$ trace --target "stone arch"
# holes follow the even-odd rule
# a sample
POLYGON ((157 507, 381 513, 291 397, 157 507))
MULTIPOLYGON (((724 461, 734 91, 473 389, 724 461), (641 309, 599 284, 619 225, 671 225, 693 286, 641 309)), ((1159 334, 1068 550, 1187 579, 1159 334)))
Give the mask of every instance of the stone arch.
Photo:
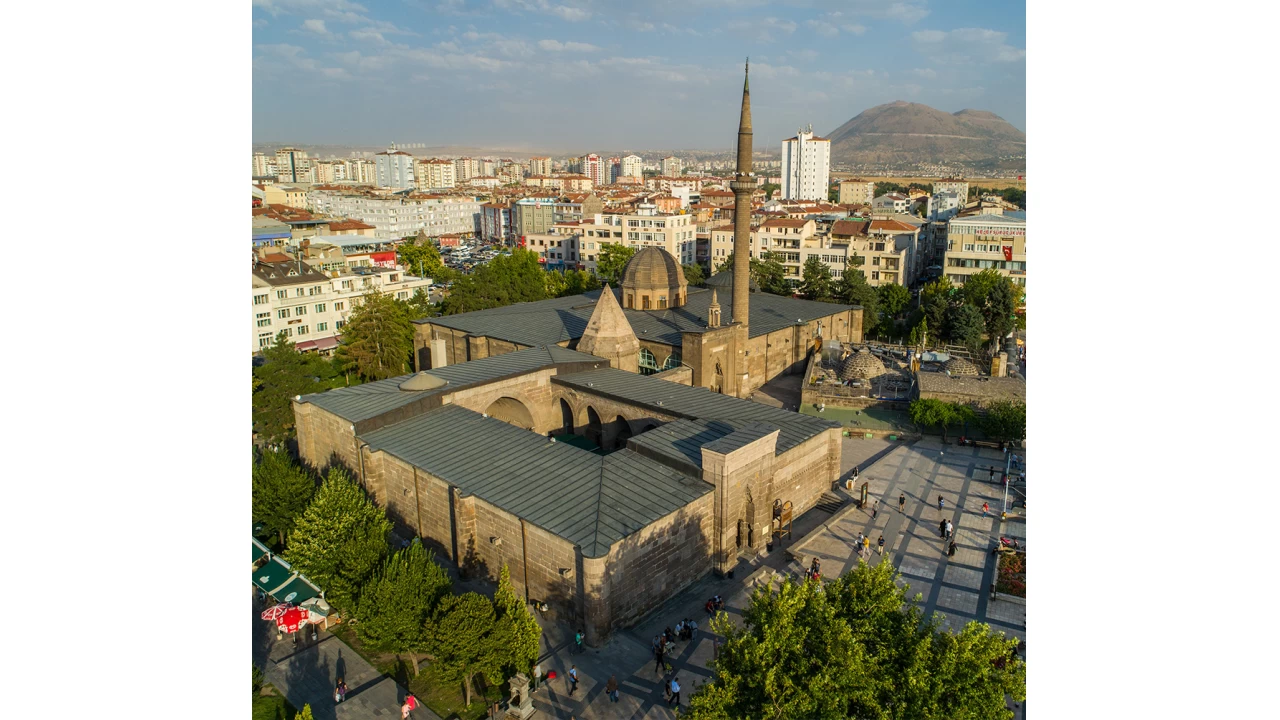
POLYGON ((639 357, 638 364, 640 373, 646 375, 654 374, 660 371, 660 367, 657 363, 656 358, 650 350, 642 347, 639 352, 639 357))
POLYGON ((626 447, 627 441, 633 434, 631 427, 630 421, 619 413, 614 422, 615 430, 614 449, 621 449, 626 447))
POLYGON ((587 421, 584 434, 586 438, 593 442, 596 446, 602 446, 603 430, 603 426, 599 413, 588 404, 587 409, 587 421))
POLYGON ((566 399, 562 397, 558 401, 561 419, 561 424, 558 432, 562 434, 573 434, 575 426, 575 413, 572 407, 566 399))
POLYGON ((646 420, 641 423, 639 428, 635 434, 641 434, 657 428, 660 424, 655 421, 651 420, 646 420))
POLYGON ((682 356, 680 350, 673 350, 664 361, 660 369, 664 371, 680 367, 682 364, 682 356))
POLYGON ((491 417, 524 429, 533 430, 536 426, 532 413, 524 403, 506 395, 495 400, 490 404, 485 412, 491 417))

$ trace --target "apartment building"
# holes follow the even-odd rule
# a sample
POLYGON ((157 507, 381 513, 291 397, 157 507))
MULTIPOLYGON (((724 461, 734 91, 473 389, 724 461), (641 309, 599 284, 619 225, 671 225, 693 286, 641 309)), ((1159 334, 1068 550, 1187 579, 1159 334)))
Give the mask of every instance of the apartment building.
MULTIPOLYGON (((329 354, 338 344, 342 327, 365 293, 375 291, 406 301, 420 288, 430 290, 431 280, 415 277, 398 268, 373 267, 343 268, 331 263, 329 271, 321 271, 306 262, 276 254, 255 263, 253 270, 251 353, 256 354, 272 344, 277 334, 283 329, 300 351, 313 351, 329 354)), ((317 263, 324 264, 327 260, 318 258, 317 263)))
POLYGON ((962 285, 972 275, 989 268, 995 268, 1021 286, 1026 285, 1026 251, 1025 242, 1026 222, 1023 218, 1007 215, 982 214, 973 216, 952 218, 947 224, 947 242, 943 266, 945 275, 953 284, 962 285))
POLYGON ((414 160, 414 176, 417 189, 424 191, 449 189, 456 186, 455 175, 455 165, 453 161, 440 159, 414 160))
POLYGON ((621 158, 621 176, 643 178, 643 159, 639 156, 633 154, 621 158))
POLYGON ((875 182, 861 179, 839 181, 839 191, 838 200, 840 204, 847 204, 872 205, 875 195, 875 182))
MULTIPOLYGON (((580 236, 575 234, 561 233, 537 233, 524 236, 524 248, 538 254, 539 262, 548 269, 554 270, 575 269, 580 265, 579 245, 580 236)), ((595 259, 593 256, 590 268, 594 271, 595 259)))
POLYGON ((541 197, 518 199, 511 207, 511 226, 513 234, 518 237, 548 233, 552 225, 556 222, 555 203, 556 198, 541 197))
POLYGON ((958 215, 964 204, 961 196, 953 191, 941 191, 934 194, 931 198, 927 217, 931 221, 946 221, 958 215))
MULTIPOLYGON (((842 253, 842 264, 855 258, 862 263, 854 266, 863 271, 868 284, 874 286, 892 284, 911 285, 918 277, 921 260, 919 241, 920 228, 896 219, 875 218, 841 220, 834 222, 829 233, 829 247, 842 253)), ((833 276, 840 277, 833 270, 833 276)))
POLYGON ((424 230, 432 237, 450 233, 472 236, 479 231, 481 203, 475 196, 455 195, 433 195, 418 193, 383 193, 353 189, 348 190, 326 189, 314 189, 308 193, 307 201, 313 212, 354 219, 375 226, 375 238, 394 240, 413 235, 424 230))
POLYGON ((670 156, 662 159, 661 164, 661 175, 667 177, 680 177, 683 173, 683 161, 679 158, 674 156, 670 156))
POLYGON ((932 192, 935 196, 939 193, 948 192, 957 194, 962 205, 968 201, 969 191, 969 182, 959 178, 945 178, 939 181, 935 181, 932 185, 932 192))
POLYGON ((260 152, 253 152, 252 177, 256 178, 268 176, 269 159, 264 153, 260 152))
POLYGON ((414 158, 408 153, 392 149, 375 154, 376 174, 376 185, 383 188, 406 189, 415 188, 414 171, 414 158))
POLYGON ((303 209, 307 207, 307 189, 290 185, 274 185, 264 188, 264 205, 282 205, 294 208, 303 209))
POLYGON ((488 241, 506 241, 512 233, 511 207, 509 203, 486 203, 481 206, 481 237, 488 241))
POLYGON ((308 182, 306 177, 308 165, 302 162, 307 157, 306 153, 295 148, 288 147, 278 149, 275 154, 276 168, 275 176, 279 182, 308 182))
POLYGON ((829 139, 814 136, 811 125, 806 129, 799 130, 796 136, 782 142, 782 198, 789 199, 826 200, 828 196, 831 143, 829 139))
POLYGON ((639 249, 652 246, 662 247, 683 264, 693 264, 696 259, 696 239, 697 229, 695 216, 686 214, 666 214, 659 212, 653 204, 642 203, 631 213, 597 213, 590 222, 584 221, 576 228, 586 241, 605 239, 639 249))
POLYGON ((373 186, 377 184, 377 167, 375 161, 365 158, 358 158, 345 161, 347 169, 346 173, 348 179, 355 184, 373 186))
POLYGON ((471 158, 458 158, 453 161, 455 169, 454 175, 456 184, 466 183, 479 174, 477 164, 475 160, 471 158))
POLYGON ((607 184, 607 164, 599 155, 592 153, 582 157, 580 162, 581 166, 581 173, 591 179, 594 184, 599 185, 607 184))
POLYGON ((529 175, 550 175, 552 172, 552 162, 550 157, 532 157, 529 162, 529 175))
POLYGON ((872 206, 873 211, 879 213, 906 213, 911 203, 909 197, 905 194, 894 192, 890 192, 873 199, 872 206))
POLYGON ((314 163, 313 170, 315 182, 319 184, 325 184, 337 182, 341 182, 347 180, 347 166, 345 162, 338 160, 321 160, 314 163))

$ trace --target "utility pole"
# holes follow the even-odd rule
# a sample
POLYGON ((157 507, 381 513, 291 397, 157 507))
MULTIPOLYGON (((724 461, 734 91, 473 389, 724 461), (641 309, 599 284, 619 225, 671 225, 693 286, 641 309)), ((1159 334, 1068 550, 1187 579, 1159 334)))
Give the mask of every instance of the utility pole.
POLYGON ((1008 492, 1010 481, 1010 477, 1011 463, 1013 454, 1011 448, 1006 448, 1006 469, 1004 477, 1004 498, 1002 504, 1002 518, 1008 510, 1008 492))

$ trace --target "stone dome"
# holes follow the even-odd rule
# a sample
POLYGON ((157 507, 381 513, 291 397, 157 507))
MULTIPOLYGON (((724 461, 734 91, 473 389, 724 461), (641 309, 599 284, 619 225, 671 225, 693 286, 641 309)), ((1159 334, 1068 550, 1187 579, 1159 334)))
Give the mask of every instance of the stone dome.
POLYGON ((865 349, 852 355, 846 359, 841 369, 840 376, 842 380, 863 379, 870 379, 885 373, 885 369, 881 360, 865 349))
MULTIPOLYGON (((705 287, 724 290, 731 289, 733 282, 732 271, 722 271, 713 275, 704 282, 705 287)), ((759 291, 759 287, 755 281, 749 278, 749 292, 754 293, 759 291)))
POLYGON ((953 376, 978 376, 979 372, 977 368, 972 362, 960 357, 953 357, 944 364, 944 368, 953 376))
POLYGON ((623 271, 621 284, 624 308, 640 310, 657 310, 678 307, 684 304, 687 297, 687 283, 681 265, 669 252, 657 247, 646 247, 637 252, 628 262, 623 271))

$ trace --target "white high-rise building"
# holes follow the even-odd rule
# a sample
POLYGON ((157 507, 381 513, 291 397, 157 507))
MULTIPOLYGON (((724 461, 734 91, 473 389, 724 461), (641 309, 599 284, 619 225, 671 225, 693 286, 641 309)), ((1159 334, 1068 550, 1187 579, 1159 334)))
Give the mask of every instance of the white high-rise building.
POLYGON ((471 158, 459 158, 454 160, 455 170, 455 179, 457 183, 466 183, 479 174, 477 164, 475 160, 471 158))
POLYGON ((546 156, 532 157, 529 163, 529 175, 550 175, 552 171, 552 165, 551 158, 546 156))
POLYGON ((418 190, 445 189, 455 187, 455 164, 453 160, 431 159, 427 160, 416 160, 414 166, 414 173, 418 190))
POLYGON ((401 189, 411 188, 415 187, 413 167, 414 161, 413 156, 403 151, 395 150, 394 144, 391 149, 380 153, 375 156, 376 166, 376 183, 378 187, 401 189))
POLYGON ((267 157, 264 153, 256 152, 253 155, 253 164, 252 177, 263 177, 268 175, 268 170, 269 162, 267 157))
POLYGON ((621 176, 640 178, 643 177, 643 159, 635 154, 626 156, 621 159, 621 176))
POLYGON ((683 164, 680 158, 674 156, 670 156, 662 159, 662 175, 668 177, 677 177, 681 175, 683 171, 683 164))
POLYGON ((807 130, 801 129, 795 137, 782 141, 782 198, 792 200, 827 200, 828 196, 831 140, 814 136, 811 124, 807 130))
POLYGON ((306 158, 306 153, 291 147, 287 147, 276 150, 277 179, 281 182, 306 182, 305 178, 299 176, 306 172, 305 165, 302 161, 306 158))
POLYGON ((586 155, 581 158, 582 170, 582 174, 591 179, 594 185, 603 185, 607 184, 607 169, 605 163, 599 155, 593 153, 586 155))

